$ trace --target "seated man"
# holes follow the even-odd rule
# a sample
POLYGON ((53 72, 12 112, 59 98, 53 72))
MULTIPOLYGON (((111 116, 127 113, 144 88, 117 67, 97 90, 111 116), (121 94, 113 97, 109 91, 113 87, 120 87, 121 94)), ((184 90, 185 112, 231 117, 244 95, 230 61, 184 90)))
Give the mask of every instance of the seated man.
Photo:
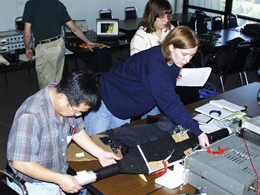
MULTIPOLYGON (((75 193, 79 191, 81 187, 73 176, 66 174, 68 168, 67 159, 67 149, 71 140, 74 140, 78 145, 98 159, 103 167, 115 163, 119 158, 112 153, 105 151, 94 143, 84 129, 83 117, 79 117, 82 112, 86 112, 91 108, 98 108, 101 101, 101 96, 99 87, 93 74, 82 71, 76 71, 67 75, 57 84, 52 83, 27 99, 20 107, 16 113, 12 126, 8 140, 7 153, 8 164, 17 176, 26 181, 26 185, 29 194, 56 194, 75 193)), ((19 187, 14 183, 9 181, 7 184, 19 193, 19 187)))

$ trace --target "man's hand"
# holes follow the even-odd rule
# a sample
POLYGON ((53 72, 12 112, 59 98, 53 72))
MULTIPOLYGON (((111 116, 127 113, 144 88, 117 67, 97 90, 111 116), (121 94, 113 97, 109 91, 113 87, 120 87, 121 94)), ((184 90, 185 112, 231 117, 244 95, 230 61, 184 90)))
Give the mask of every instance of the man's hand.
POLYGON ((89 50, 93 52, 93 48, 96 47, 101 47, 102 45, 102 44, 91 42, 90 41, 86 43, 89 50))
POLYGON ((68 175, 62 175, 60 181, 59 180, 58 184, 62 189, 64 192, 71 193, 71 194, 76 193, 83 188, 79 185, 79 184, 74 176, 68 175))
POLYGON ((199 140, 199 144, 201 147, 205 147, 210 145, 207 135, 205 133, 201 133, 203 134, 200 134, 198 138, 199 140))
POLYGON ((33 51, 30 49, 26 49, 26 56, 28 60, 32 60, 33 55, 33 51))
POLYGON ((114 164, 116 164, 116 160, 120 160, 122 158, 117 157, 114 153, 106 151, 104 151, 97 156, 97 157, 101 165, 104 167, 114 164))

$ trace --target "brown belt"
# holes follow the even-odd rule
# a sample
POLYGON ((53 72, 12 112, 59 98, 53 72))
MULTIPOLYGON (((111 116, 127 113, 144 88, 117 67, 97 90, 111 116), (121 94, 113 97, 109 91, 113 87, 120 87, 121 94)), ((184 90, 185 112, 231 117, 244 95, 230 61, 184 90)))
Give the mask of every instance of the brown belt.
POLYGON ((48 39, 42 40, 37 42, 37 44, 43 44, 52 42, 57 40, 61 38, 61 35, 58 35, 58 36, 48 39))

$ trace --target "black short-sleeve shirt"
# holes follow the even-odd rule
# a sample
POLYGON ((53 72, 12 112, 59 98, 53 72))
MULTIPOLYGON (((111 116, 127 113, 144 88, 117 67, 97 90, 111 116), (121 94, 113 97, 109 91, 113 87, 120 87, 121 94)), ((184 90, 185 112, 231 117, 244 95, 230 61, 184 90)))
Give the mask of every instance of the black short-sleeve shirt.
POLYGON ((66 8, 60 1, 56 0, 30 0, 26 3, 23 16, 23 22, 27 23, 31 23, 31 27, 36 41, 47 39, 54 37, 61 34, 61 27, 71 20, 71 18, 68 13, 66 8))

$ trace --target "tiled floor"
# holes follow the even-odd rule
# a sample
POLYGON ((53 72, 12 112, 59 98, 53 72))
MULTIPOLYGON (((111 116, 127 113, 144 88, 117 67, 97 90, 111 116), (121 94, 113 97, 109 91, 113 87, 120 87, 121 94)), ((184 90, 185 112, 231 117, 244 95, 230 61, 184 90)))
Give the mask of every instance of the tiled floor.
MULTIPOLYGON (((18 108, 23 101, 28 97, 38 91, 38 87, 36 75, 35 70, 31 68, 31 77, 29 80, 28 74, 28 70, 24 70, 15 72, 7 73, 9 84, 9 90, 6 90, 4 78, 4 74, 0 74, 0 101, 1 99, 0 108, 0 160, 0 169, 4 168, 6 164, 6 147, 8 135, 10 130, 15 113, 18 108)), ((232 75, 227 78, 225 88, 226 86, 226 91, 240 86, 238 79, 237 81, 238 75, 232 75)), ((217 76, 212 74, 208 82, 213 83, 216 87, 218 92, 222 92, 219 86, 219 80, 217 76)), ((259 81, 257 78, 255 73, 249 73, 248 75, 250 83, 255 81, 259 81)), ((73 66, 70 67, 73 69, 73 66)), ((80 62, 79 65, 80 68, 80 62)))

